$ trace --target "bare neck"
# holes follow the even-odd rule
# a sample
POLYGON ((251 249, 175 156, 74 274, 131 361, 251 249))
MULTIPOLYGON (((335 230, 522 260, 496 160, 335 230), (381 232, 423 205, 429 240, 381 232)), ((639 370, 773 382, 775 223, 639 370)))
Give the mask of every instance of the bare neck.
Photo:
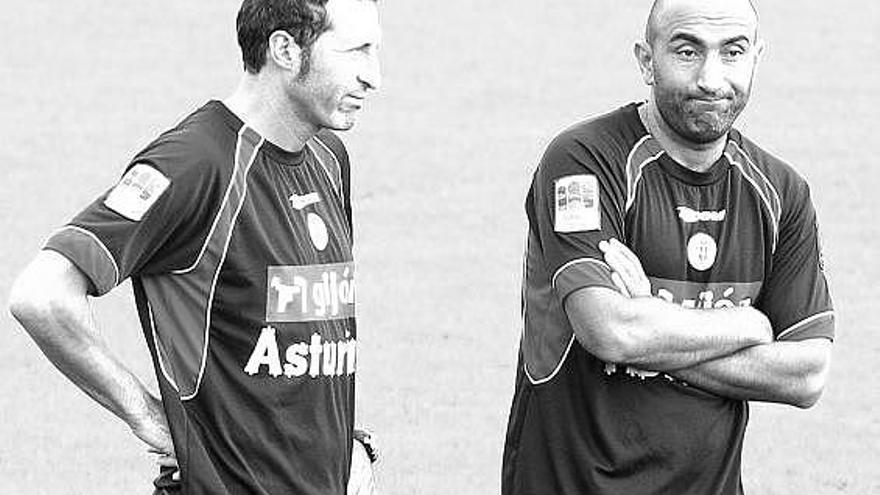
POLYGON ((652 97, 647 103, 639 107, 639 116, 644 126, 659 143, 665 152, 677 162, 689 169, 698 172, 705 172, 721 157, 725 148, 727 138, 726 134, 712 143, 701 144, 688 141, 679 136, 663 119, 652 97))
POLYGON ((318 128, 308 122, 293 107, 284 94, 282 86, 263 73, 257 75, 245 73, 234 93, 223 101, 226 106, 243 121, 266 139, 282 149, 293 152, 301 150, 307 141, 317 133, 318 128))

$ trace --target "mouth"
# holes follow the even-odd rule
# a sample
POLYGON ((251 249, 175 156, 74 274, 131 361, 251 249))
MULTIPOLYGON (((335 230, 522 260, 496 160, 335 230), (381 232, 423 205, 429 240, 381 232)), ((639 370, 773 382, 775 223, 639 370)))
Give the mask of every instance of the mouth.
POLYGON ((731 100, 728 98, 692 98, 688 100, 693 109, 699 111, 713 111, 722 110, 731 105, 731 100))
POLYGON ((364 103, 364 99, 352 98, 344 98, 339 107, 342 111, 349 112, 353 112, 358 111, 362 109, 364 103))
POLYGON ((729 101, 729 98, 725 97, 716 98, 710 97, 694 97, 689 99, 691 101, 706 104, 716 104, 729 101))

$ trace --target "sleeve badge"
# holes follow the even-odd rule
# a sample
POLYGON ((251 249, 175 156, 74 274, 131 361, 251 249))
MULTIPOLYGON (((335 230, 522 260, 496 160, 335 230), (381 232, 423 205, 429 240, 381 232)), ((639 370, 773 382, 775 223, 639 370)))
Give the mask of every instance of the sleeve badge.
POLYGON ((601 230, 601 219, 598 182, 596 175, 573 175, 557 179, 554 184, 555 210, 554 231, 561 233, 583 232, 601 230))
POLYGON ((126 172, 117 185, 113 188, 104 201, 104 205, 119 214, 133 221, 140 221, 146 213, 160 197, 170 184, 170 179, 154 168, 145 164, 136 164, 126 172))

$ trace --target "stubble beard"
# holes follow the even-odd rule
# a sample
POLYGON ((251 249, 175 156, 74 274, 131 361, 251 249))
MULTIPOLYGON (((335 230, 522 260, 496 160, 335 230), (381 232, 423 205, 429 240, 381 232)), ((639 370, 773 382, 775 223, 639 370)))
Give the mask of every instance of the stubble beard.
POLYGON ((698 144, 708 144, 725 137, 732 127, 736 119, 745 107, 749 96, 748 89, 741 94, 733 93, 728 98, 729 104, 719 110, 701 110, 696 107, 700 104, 693 100, 694 96, 682 91, 670 90, 665 90, 655 85, 654 90, 657 107, 661 116, 667 125, 684 140, 698 144))

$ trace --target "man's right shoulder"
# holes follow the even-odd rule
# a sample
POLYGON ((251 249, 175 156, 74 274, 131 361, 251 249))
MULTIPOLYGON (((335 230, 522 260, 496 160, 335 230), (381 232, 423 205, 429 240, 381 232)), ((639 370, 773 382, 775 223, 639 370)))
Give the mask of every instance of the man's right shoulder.
POLYGON ((582 145, 599 148, 613 144, 617 141, 630 141, 635 142, 638 138, 637 122, 638 116, 637 105, 629 104, 606 113, 584 119, 566 128, 555 136, 554 142, 576 142, 582 145))
POLYGON ((541 168, 550 167, 559 162, 578 161, 590 168, 594 166, 607 166, 614 167, 618 164, 622 167, 631 151, 646 133, 640 123, 636 104, 630 104, 613 111, 586 119, 570 126, 557 134, 548 145, 540 165, 541 168))

